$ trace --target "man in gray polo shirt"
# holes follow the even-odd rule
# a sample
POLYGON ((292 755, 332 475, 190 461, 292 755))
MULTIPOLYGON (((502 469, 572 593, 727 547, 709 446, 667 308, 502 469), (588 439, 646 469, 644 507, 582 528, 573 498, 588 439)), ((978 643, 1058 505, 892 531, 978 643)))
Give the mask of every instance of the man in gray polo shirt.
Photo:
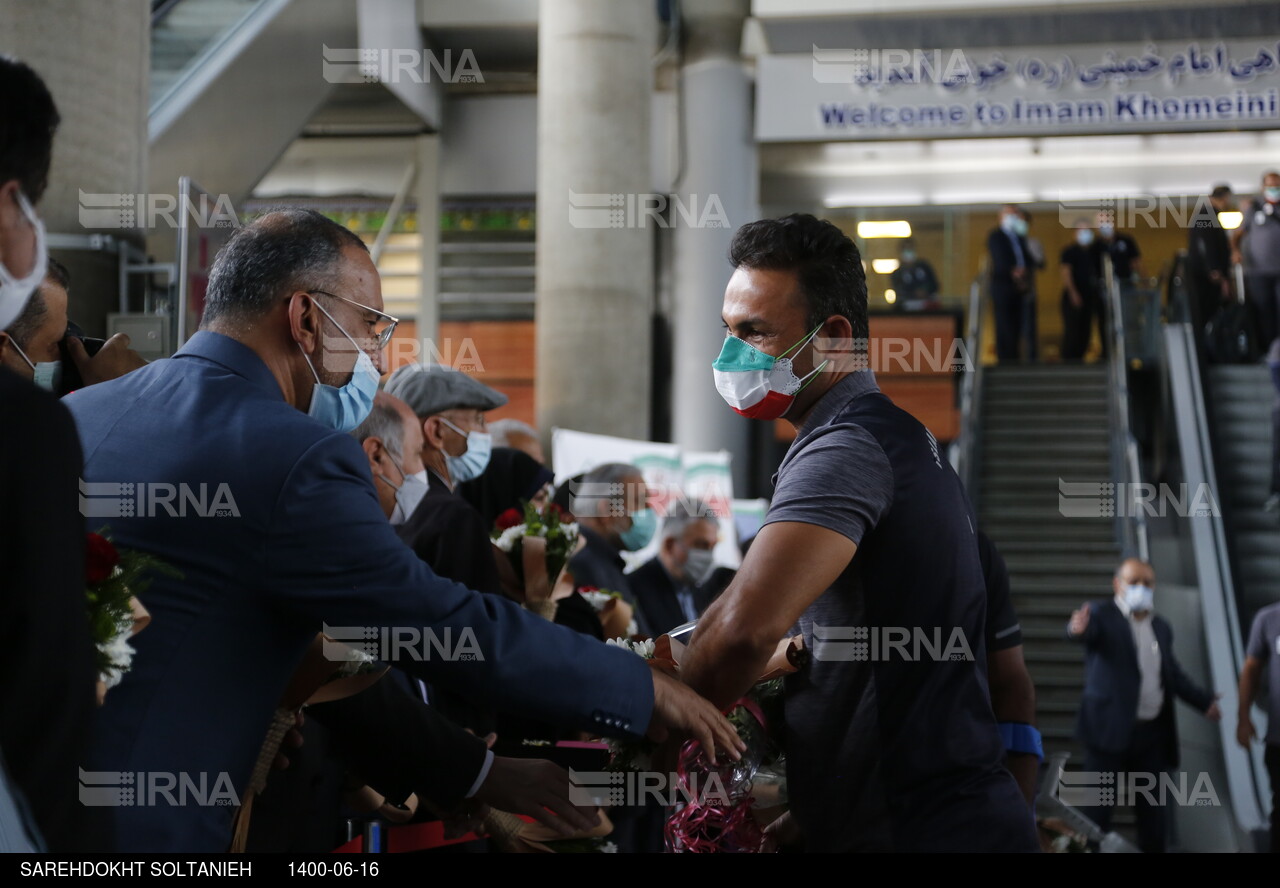
POLYGON ((1277 320, 1280 315, 1280 173, 1270 171, 1263 175, 1261 198, 1252 200, 1244 206, 1242 223, 1232 236, 1232 262, 1244 262, 1249 295, 1255 306, 1259 349, 1264 353, 1278 334, 1277 320), (1243 255, 1240 245, 1244 240, 1243 255))
POLYGON ((1003 767, 1004 749, 988 695, 984 635, 986 595, 973 514, 962 486, 927 429, 883 395, 865 362, 868 331, 865 278, 857 246, 834 225, 803 214, 748 224, 736 233, 729 255, 734 268, 721 311, 728 334, 713 367, 717 388, 736 413, 764 420, 786 418, 799 432, 777 472, 772 506, 735 579, 700 620, 681 670, 686 682, 723 708, 748 691, 782 637, 802 633, 813 660, 785 681, 785 740, 791 817, 807 851, 1038 851, 1032 815, 1012 776, 1003 767))
POLYGON ((1268 771, 1272 794, 1271 819, 1271 853, 1280 853, 1280 602, 1264 607, 1256 614, 1250 632, 1246 652, 1246 660, 1241 674, 1238 695, 1239 701, 1238 742, 1247 749, 1256 735, 1250 716, 1250 710, 1257 694, 1260 679, 1265 665, 1269 684, 1268 713, 1268 726, 1264 759, 1268 771))

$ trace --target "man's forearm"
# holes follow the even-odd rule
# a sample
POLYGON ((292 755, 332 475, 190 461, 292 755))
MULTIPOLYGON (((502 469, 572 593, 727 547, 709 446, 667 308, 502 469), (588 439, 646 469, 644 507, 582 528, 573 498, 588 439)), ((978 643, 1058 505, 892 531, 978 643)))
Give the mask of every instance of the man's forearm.
POLYGON ((1247 662, 1242 670, 1238 690, 1238 716, 1240 720, 1247 719, 1256 696, 1258 680, 1257 670, 1253 669, 1251 663, 1247 662))
POLYGON ((681 671, 682 679, 695 690, 723 710, 738 700, 756 683, 775 647, 764 648, 731 637, 718 626, 711 626, 705 632, 700 624, 681 671))

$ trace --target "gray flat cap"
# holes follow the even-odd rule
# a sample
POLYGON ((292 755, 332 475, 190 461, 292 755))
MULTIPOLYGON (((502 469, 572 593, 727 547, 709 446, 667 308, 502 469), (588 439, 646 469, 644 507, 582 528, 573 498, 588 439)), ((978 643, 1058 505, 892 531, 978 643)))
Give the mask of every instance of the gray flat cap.
POLYGON ((509 403, 507 396, 459 371, 437 364, 426 365, 410 364, 401 367, 392 373, 385 387, 388 393, 405 401, 418 417, 430 416, 449 409, 466 408, 488 411, 509 403))

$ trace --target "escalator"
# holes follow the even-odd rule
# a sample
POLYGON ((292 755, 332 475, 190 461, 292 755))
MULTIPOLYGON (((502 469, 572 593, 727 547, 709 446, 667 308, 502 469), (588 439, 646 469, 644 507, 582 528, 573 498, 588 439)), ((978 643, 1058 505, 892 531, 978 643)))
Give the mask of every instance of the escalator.
MULTIPOLYGON (((1072 734, 1083 681, 1082 651, 1063 637, 1066 617, 1082 600, 1107 596, 1111 571, 1124 553, 1151 561, 1158 578, 1160 611, 1173 627, 1177 657, 1193 682, 1222 694, 1223 720, 1215 725, 1181 704, 1177 708, 1183 774, 1206 775, 1218 793, 1215 807, 1177 806, 1172 810, 1171 848, 1187 851, 1257 851, 1266 846, 1267 783, 1259 749, 1244 751, 1234 742, 1235 693, 1248 617, 1276 593, 1271 579, 1280 574, 1280 530, 1261 516, 1269 451, 1269 395, 1261 401, 1265 367, 1209 368, 1217 394, 1206 402, 1193 341, 1185 324, 1161 325, 1158 294, 1124 286, 1107 274, 1109 363, 1076 367, 979 367, 962 388, 962 437, 955 461, 984 527, 1006 557, 1015 605, 1024 630, 1024 655, 1037 690, 1037 718, 1054 771, 1080 769, 1082 755, 1072 734), (1223 517, 1196 513, 1154 516, 1133 507, 1131 490, 1150 487, 1151 465, 1161 465, 1161 481, 1221 491, 1223 517), (1114 509, 1069 519, 1043 489, 1046 481, 1114 484, 1114 509), (1128 396, 1132 379, 1162 385, 1168 397, 1128 396), (1148 455, 1144 461, 1130 420, 1136 415, 1148 455), (1120 496, 1129 504, 1121 516, 1120 496), (1163 402, 1164 412, 1147 402, 1163 402)), ((975 281, 969 323, 969 352, 980 355, 981 286, 975 281)), ((1112 822, 1125 834, 1133 821, 1122 808, 1112 822)), ((1052 817, 1064 809, 1052 799, 1040 812, 1052 817)))
POLYGON ((1207 413, 1219 485, 1219 498, 1226 526, 1241 626, 1247 630, 1257 610, 1280 599, 1280 516, 1264 511, 1263 504, 1269 492, 1272 445, 1271 405, 1276 396, 1268 368, 1263 364, 1222 364, 1207 366, 1207 413))
POLYGON ((356 5, 346 0, 159 0, 152 5, 150 98, 148 124, 150 192, 174 195, 179 177, 190 176, 212 195, 227 195, 236 206, 246 198, 336 87, 322 74, 323 47, 358 48, 356 5))
MULTIPOLYGON (((1245 750, 1236 743, 1237 687, 1250 621, 1258 608, 1280 598, 1280 529, 1274 516, 1261 510, 1269 482, 1270 440, 1270 407, 1275 396, 1265 366, 1256 364, 1218 365, 1207 362, 1202 338, 1189 322, 1187 282, 1179 257, 1168 277, 1170 322, 1164 327, 1164 369, 1169 421, 1175 429, 1170 441, 1168 481, 1181 483, 1211 508, 1191 510, 1168 523, 1183 560, 1190 565, 1195 608, 1194 627, 1203 647, 1207 684, 1221 694, 1222 721, 1213 730, 1213 777, 1229 813, 1238 850, 1255 851, 1266 848, 1270 790, 1259 744, 1245 750)), ((1262 732, 1266 719, 1255 710, 1254 722, 1262 732)), ((1185 638, 1191 624, 1181 627, 1185 638)))

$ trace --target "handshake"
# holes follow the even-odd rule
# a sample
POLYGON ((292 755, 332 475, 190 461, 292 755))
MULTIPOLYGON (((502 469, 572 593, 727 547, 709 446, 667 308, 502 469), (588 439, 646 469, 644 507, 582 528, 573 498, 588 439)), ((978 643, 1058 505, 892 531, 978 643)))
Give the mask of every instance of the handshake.
MULTIPOLYGON (((496 757, 489 774, 474 800, 502 811, 530 816, 564 836, 580 835, 593 829, 600 823, 596 808, 576 805, 570 799, 570 779, 568 773, 554 763, 544 760, 496 757)), ((678 746, 688 739, 697 740, 713 761, 726 757, 737 762, 746 746, 729 720, 711 703, 675 678, 653 668, 654 696, 653 716, 646 734, 649 739, 678 746)))

